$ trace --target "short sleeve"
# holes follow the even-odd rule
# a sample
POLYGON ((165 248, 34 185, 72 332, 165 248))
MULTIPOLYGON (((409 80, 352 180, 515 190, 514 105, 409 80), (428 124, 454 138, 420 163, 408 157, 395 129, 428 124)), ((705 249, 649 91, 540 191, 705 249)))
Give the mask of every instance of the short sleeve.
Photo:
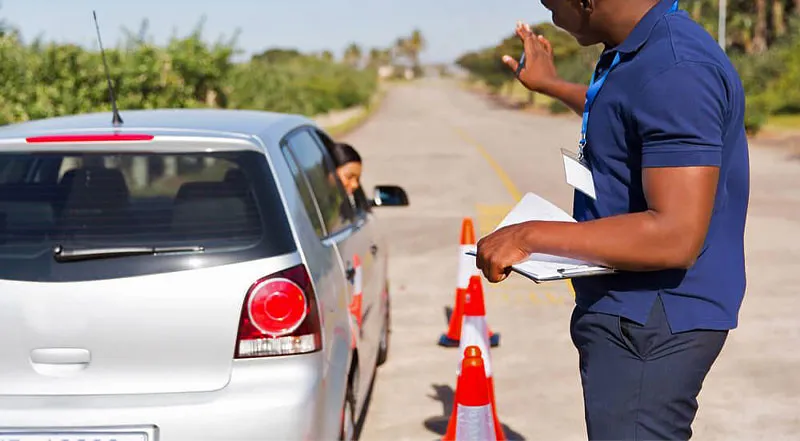
POLYGON ((642 167, 721 166, 724 126, 728 98, 723 74, 712 64, 682 62, 650 79, 636 97, 632 111, 642 145, 642 167))

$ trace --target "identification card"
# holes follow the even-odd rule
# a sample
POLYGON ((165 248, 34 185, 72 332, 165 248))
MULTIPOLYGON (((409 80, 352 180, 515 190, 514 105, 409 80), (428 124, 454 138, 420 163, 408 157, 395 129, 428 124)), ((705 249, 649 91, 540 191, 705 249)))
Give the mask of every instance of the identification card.
POLYGON ((566 149, 561 149, 567 183, 591 198, 597 200, 592 173, 588 167, 572 152, 566 149))

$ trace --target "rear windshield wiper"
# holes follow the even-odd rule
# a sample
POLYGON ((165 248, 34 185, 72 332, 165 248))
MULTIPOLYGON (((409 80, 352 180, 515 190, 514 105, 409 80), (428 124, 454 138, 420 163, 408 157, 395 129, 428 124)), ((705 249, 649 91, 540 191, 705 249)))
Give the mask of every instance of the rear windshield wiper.
POLYGON ((54 259, 59 262, 68 262, 119 257, 146 255, 151 255, 177 253, 195 253, 204 251, 204 247, 200 246, 153 247, 120 247, 67 249, 59 245, 54 248, 53 253, 54 259))

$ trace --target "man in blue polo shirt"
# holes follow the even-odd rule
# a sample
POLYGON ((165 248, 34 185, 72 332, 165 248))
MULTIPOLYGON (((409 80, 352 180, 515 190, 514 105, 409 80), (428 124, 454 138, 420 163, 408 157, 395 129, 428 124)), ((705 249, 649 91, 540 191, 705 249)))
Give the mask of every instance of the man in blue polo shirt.
POLYGON ((554 69, 551 44, 522 24, 516 29, 525 46, 525 62, 521 64, 507 55, 504 60, 527 88, 559 99, 583 117, 581 143, 564 156, 567 180, 575 187, 574 214, 579 223, 529 222, 502 229, 478 242, 477 264, 489 281, 496 283, 507 277, 509 267, 534 252, 573 257, 616 268, 618 274, 575 279, 576 305, 571 322, 571 336, 578 351, 589 439, 689 439, 702 383, 721 350, 729 330, 735 328, 746 285, 743 239, 749 194, 749 155, 743 120, 745 97, 737 72, 711 36, 680 9, 676 0, 541 0, 552 13, 555 24, 571 33, 583 46, 601 43, 606 46, 589 87, 560 81, 554 69))

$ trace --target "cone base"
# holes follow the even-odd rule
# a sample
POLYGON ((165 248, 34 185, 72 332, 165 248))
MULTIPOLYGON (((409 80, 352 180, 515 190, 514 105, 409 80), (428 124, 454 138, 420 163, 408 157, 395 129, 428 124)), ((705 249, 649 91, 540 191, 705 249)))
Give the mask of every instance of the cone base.
MULTIPOLYGON (((444 334, 442 334, 439 339, 438 344, 440 346, 450 348, 458 348, 460 345, 460 340, 453 339, 444 334)), ((489 339, 491 347, 499 347, 500 343, 500 333, 496 333, 491 335, 489 339)))
POLYGON ((439 337, 438 345, 449 348, 458 348, 460 344, 460 342, 461 341, 450 338, 447 335, 443 334, 439 337))

